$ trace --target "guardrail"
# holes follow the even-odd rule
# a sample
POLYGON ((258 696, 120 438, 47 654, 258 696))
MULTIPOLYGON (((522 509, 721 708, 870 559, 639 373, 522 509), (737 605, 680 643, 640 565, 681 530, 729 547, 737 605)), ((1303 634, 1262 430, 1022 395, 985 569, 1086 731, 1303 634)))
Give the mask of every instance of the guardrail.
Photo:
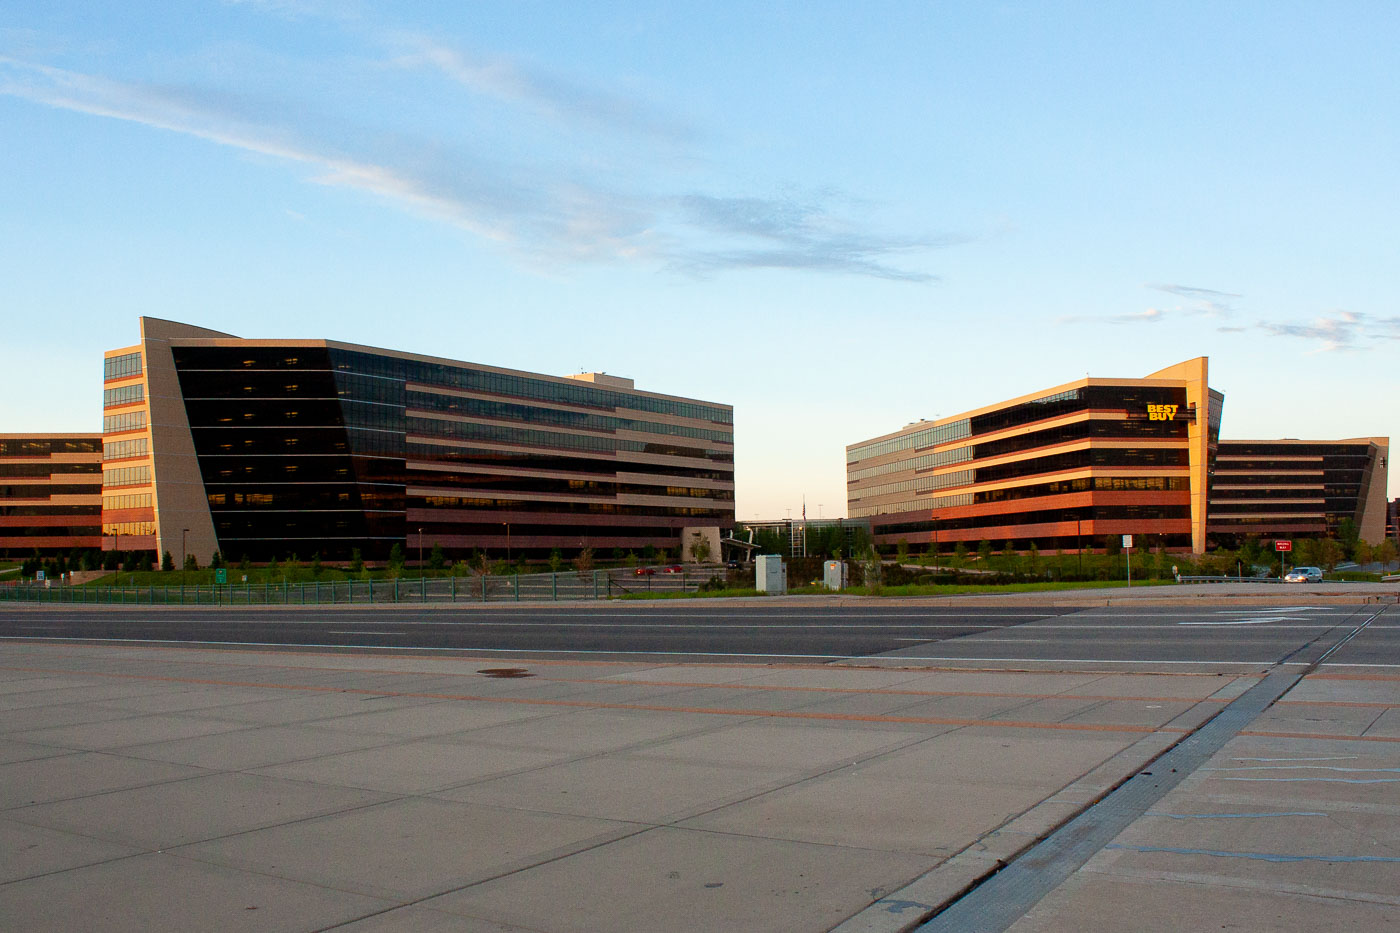
POLYGON ((1177 577, 1177 582, 1182 583, 1276 583, 1283 582, 1276 578, 1265 578, 1257 577, 1245 578, 1238 576, 1192 575, 1182 575, 1177 577))
POLYGON ((0 586, 0 601, 108 605, 205 605, 218 606, 367 604, 378 603, 430 603, 598 600, 634 592, 694 592, 714 574, 706 571, 635 576, 630 572, 599 571, 494 576, 450 577, 347 581, 212 584, 181 586, 68 586, 34 582, 0 586))

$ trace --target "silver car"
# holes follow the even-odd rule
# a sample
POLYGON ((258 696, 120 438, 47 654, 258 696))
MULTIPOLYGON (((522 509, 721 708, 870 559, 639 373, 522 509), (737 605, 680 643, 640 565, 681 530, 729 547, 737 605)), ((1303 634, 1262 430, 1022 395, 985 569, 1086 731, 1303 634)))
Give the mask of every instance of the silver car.
POLYGON ((1284 577, 1284 582, 1295 583, 1319 583, 1323 581, 1323 572, 1319 567, 1299 566, 1291 569, 1284 577))

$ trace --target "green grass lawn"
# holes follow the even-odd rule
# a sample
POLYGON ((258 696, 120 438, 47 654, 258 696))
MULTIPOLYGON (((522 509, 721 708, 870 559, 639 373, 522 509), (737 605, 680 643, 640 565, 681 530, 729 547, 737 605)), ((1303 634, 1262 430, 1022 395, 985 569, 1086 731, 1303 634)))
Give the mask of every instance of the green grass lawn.
MULTIPOLYGON (((1053 591, 1090 589, 1127 588, 1127 581, 1058 582, 973 585, 913 585, 880 587, 874 593, 868 587, 851 587, 841 592, 846 595, 889 597, 960 595, 966 594, 1053 591)), ((715 591, 625 594, 614 599, 669 599, 764 596, 768 595, 753 589, 727 589, 715 591)), ((790 587, 786 595, 833 595, 833 591, 819 585, 790 587)), ((1168 580, 1134 581, 1132 587, 1174 585, 1176 581, 1168 580)))

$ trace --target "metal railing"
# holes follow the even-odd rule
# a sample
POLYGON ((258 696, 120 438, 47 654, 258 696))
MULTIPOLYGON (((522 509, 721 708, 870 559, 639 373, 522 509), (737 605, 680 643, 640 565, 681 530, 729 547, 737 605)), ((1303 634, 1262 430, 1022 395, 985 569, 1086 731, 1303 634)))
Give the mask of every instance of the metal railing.
POLYGON ((706 571, 636 576, 630 571, 599 571, 457 577, 431 577, 360 580, 210 584, 167 586, 124 586, 64 585, 47 582, 25 582, 0 586, 0 601, 112 605, 196 605, 219 606, 367 604, 384 603, 550 602, 565 600, 599 600, 637 592, 671 593, 694 592, 713 575, 706 571))

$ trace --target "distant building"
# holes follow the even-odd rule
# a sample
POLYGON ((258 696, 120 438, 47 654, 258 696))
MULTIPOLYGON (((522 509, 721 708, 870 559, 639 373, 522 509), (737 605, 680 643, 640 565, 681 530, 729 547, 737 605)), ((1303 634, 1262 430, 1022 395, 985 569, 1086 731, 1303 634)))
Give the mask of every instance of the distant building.
POLYGON ((453 560, 480 549, 495 557, 545 557, 550 551, 678 549, 702 535, 719 554, 719 528, 732 526, 734 511, 733 407, 639 390, 629 380, 600 374, 557 377, 330 341, 248 339, 154 318, 141 318, 141 343, 106 353, 104 367, 103 523, 113 534, 106 547, 192 553, 204 564, 216 549, 231 560, 300 557, 345 560, 357 549, 365 559, 383 560, 397 544, 412 558, 439 543, 453 560))
POLYGON ((94 433, 72 434, 0 434, 0 557, 26 558, 38 551, 45 556, 63 555, 74 549, 95 549, 101 546, 102 436, 94 433))
POLYGON ((848 515, 869 520, 877 544, 892 545, 901 540, 946 551, 961 543, 971 549, 984 539, 999 547, 1070 551, 1111 546, 1132 534, 1134 548, 1163 548, 1200 553, 1218 543, 1236 543, 1245 537, 1334 535, 1343 518, 1353 518, 1366 541, 1378 542, 1383 526, 1389 439, 1367 438, 1342 441, 1220 441, 1224 395, 1208 387, 1208 360, 1202 356, 1136 379, 1089 377, 936 421, 923 421, 847 447, 848 515))
POLYGON ((1378 544, 1385 535, 1388 438, 1360 438, 1330 441, 1286 439, 1263 441, 1221 441, 1209 481, 1208 535, 1212 542, 1232 549, 1248 538, 1335 537, 1343 519, 1353 520, 1363 540, 1378 544))

